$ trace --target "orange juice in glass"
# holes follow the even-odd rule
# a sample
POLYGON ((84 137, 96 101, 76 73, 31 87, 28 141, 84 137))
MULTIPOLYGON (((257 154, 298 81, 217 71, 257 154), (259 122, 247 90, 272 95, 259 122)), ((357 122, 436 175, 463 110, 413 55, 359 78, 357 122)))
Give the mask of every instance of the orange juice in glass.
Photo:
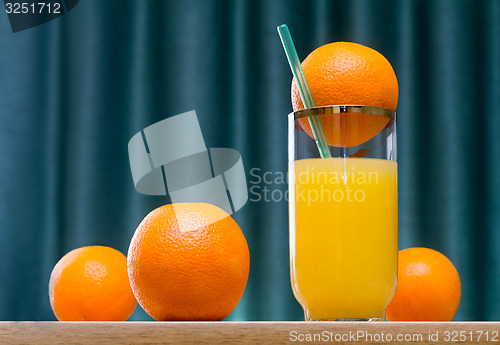
MULTIPOLYGON (((290 175, 289 179, 290 237, 290 261, 292 290, 304 310, 306 320, 383 320, 385 311, 395 292, 397 280, 398 229, 396 139, 395 113, 387 109, 357 106, 312 108, 290 114, 290 175), (328 122, 327 117, 338 116, 342 111, 346 117, 352 113, 369 117, 382 115, 380 129, 375 130, 372 138, 354 147, 331 147, 332 158, 319 158, 314 141, 308 134, 300 120, 317 114, 322 122, 328 122)), ((332 137, 330 131, 338 131, 356 133, 356 128, 345 129, 346 123, 338 118, 335 126, 324 126, 326 138, 332 137)))

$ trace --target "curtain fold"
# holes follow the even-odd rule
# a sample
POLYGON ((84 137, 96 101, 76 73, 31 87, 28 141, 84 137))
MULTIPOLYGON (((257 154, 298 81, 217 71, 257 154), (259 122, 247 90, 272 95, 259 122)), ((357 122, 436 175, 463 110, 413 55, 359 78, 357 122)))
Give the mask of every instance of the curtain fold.
MULTIPOLYGON (((291 110, 290 89, 291 75, 275 26, 287 23, 301 59, 318 46, 335 41, 354 41, 378 50, 392 63, 399 81, 398 127, 400 248, 423 246, 441 251, 453 261, 462 279, 462 301, 455 320, 500 320, 500 252, 496 249, 500 242, 500 109, 496 104, 500 96, 500 2, 495 0, 475 1, 282 0, 256 1, 156 0, 84 0, 64 16, 34 28, 16 33, 0 32, 0 248, 0 320, 55 320, 48 301, 48 281, 52 268, 60 257, 76 247, 96 244, 112 246, 126 254, 134 230, 148 211, 169 201, 168 197, 143 196, 135 191, 128 162, 127 141, 141 129, 165 118, 191 110, 196 110, 207 147, 230 147, 241 152, 250 190, 248 203, 234 216, 247 238, 251 256, 250 278, 242 301, 227 320, 303 320, 302 310, 292 295, 289 277, 287 200, 264 194, 263 188, 283 196, 288 185, 276 177, 287 172, 287 115, 291 110), (261 179, 267 171, 275 178, 269 184, 261 179)), ((138 308, 132 320, 151 319, 138 308)))

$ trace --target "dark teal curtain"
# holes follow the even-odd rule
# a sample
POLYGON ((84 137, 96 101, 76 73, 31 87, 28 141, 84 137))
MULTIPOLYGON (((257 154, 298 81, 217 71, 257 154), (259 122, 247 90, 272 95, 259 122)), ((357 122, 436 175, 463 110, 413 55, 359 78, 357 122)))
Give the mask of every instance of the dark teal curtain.
MULTIPOLYGON (((256 174, 287 171, 287 114, 291 111, 290 94, 291 75, 275 26, 288 23, 301 59, 318 46, 334 41, 354 41, 376 49, 391 61, 399 81, 398 123, 400 248, 424 246, 440 250, 453 261, 462 279, 462 299, 456 320, 500 320, 500 106, 500 1, 423 1, 297 1, 287 0, 233 1, 188 0, 166 1, 83 0, 64 16, 37 27, 12 34, 4 24, 0 37, 0 320, 54 320, 48 301, 47 283, 53 266, 62 255, 76 247, 96 244, 112 246, 126 253, 133 231, 146 214, 169 199, 141 195, 135 191, 128 161, 127 142, 139 130, 164 118, 196 109, 207 147, 232 147, 241 153, 250 187, 259 186, 262 199, 251 193, 250 200, 235 216, 247 239, 251 254, 251 271, 244 297, 228 320, 300 320, 304 316, 292 294, 289 281, 287 202, 274 193, 275 201, 266 202, 256 174)), ((275 182, 266 187, 284 193, 286 184, 275 182)), ((151 319, 138 308, 132 320, 151 319)))

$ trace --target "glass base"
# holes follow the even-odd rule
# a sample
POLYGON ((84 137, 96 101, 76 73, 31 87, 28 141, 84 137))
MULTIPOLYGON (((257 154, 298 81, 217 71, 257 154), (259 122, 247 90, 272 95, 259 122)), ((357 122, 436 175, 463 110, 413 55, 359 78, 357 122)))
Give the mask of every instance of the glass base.
POLYGON ((307 320, 306 318, 306 321, 331 321, 350 322, 372 322, 385 321, 385 317, 380 317, 378 318, 345 318, 322 320, 313 320, 311 319, 307 320))
POLYGON ((371 318, 342 318, 322 319, 314 319, 310 317, 309 317, 307 312, 305 312, 305 320, 308 321, 330 321, 351 322, 374 322, 385 321, 385 312, 381 317, 371 318))

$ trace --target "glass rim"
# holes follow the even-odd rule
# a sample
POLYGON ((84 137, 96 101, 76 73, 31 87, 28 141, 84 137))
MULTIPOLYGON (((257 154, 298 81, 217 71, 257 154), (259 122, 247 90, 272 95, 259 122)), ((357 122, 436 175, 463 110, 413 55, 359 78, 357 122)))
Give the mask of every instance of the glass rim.
POLYGON ((288 115, 290 119, 297 120, 297 119, 312 116, 329 114, 352 113, 363 113, 384 116, 389 118, 394 121, 396 121, 396 111, 390 109, 379 107, 374 106, 358 105, 331 105, 327 106, 315 107, 312 108, 304 109, 292 112, 288 115))

